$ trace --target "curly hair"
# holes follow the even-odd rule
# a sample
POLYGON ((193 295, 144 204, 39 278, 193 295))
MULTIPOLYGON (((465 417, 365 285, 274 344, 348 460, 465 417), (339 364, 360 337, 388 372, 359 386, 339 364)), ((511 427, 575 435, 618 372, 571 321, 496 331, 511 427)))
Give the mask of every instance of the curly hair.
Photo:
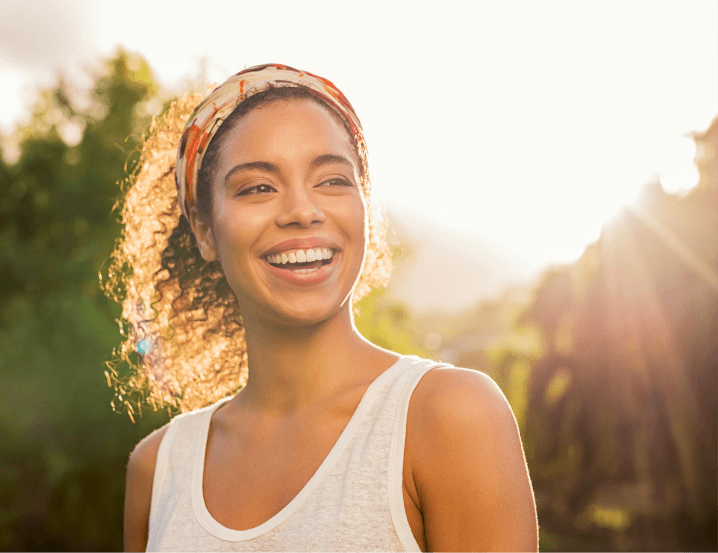
MULTIPOLYGON (((180 212, 174 178, 175 153, 185 122, 202 97, 195 93, 175 101, 162 117, 154 120, 143 142, 139 170, 125 181, 120 199, 122 232, 111 255, 105 282, 100 274, 101 285, 106 295, 122 306, 122 314, 119 323, 123 341, 113 352, 105 373, 109 385, 115 389, 114 409, 125 410, 134 421, 133 413, 147 403, 155 409, 166 408, 171 412, 182 412, 204 407, 238 391, 245 385, 248 372, 246 345, 240 308, 218 261, 206 262, 201 256, 188 221, 180 212), (119 371, 124 364, 128 370, 119 371)), ((225 121, 211 141, 200 169, 197 188, 198 213, 205 218, 211 213, 211 185, 214 169, 221 153, 222 139, 245 114, 261 105, 280 100, 308 99, 319 103, 346 126, 341 117, 320 98, 301 88, 274 88, 255 94, 240 104, 225 121)), ((386 239, 386 224, 379 210, 368 208, 367 213, 367 251, 362 271, 353 295, 354 304, 376 287, 386 285, 393 265, 386 239)), ((370 190, 366 144, 360 133, 351 139, 361 165, 360 190, 369 206, 370 190)))

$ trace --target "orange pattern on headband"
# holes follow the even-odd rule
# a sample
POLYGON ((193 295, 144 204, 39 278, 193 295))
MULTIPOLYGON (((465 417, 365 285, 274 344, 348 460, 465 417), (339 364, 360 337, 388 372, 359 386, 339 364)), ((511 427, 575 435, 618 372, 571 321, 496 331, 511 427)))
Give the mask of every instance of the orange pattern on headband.
POLYGON ((197 106, 188 119, 178 146, 175 169, 175 174, 180 210, 189 220, 189 209, 196 199, 197 178, 203 157, 210 141, 223 122, 240 103, 252 95, 272 87, 283 87, 290 86, 307 88, 317 94, 346 121, 353 136, 361 134, 361 124, 352 106, 340 90, 330 80, 280 64, 267 64, 248 68, 234 75, 216 88, 197 106))

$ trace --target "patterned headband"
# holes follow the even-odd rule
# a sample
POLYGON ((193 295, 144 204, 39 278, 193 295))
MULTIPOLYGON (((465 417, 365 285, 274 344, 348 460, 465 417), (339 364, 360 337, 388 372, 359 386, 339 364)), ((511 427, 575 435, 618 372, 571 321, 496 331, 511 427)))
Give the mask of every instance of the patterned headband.
POLYGON ((361 125, 357 116, 348 100, 330 81, 321 77, 283 65, 275 64, 267 64, 248 68, 234 75, 216 88, 194 109, 185 126, 178 148, 175 169, 175 178, 180 209, 189 221, 189 208, 196 199, 196 188, 199 169, 208 144, 223 122, 241 102, 253 95, 271 88, 282 87, 295 87, 308 89, 316 94, 337 112, 347 123, 354 138, 361 132, 361 125))

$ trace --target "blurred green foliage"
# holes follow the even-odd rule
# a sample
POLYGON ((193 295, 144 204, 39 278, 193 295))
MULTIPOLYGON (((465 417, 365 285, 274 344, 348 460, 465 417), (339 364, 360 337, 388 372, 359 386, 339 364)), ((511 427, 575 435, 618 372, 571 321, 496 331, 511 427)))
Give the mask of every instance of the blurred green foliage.
POLYGON ((144 60, 121 51, 104 65, 90 92, 77 91, 64 81, 41 95, 28 126, 17 129, 18 156, 11 164, 0 157, 0 400, 0 502, 3 506, 0 522, 0 550, 109 550, 121 548, 125 462, 137 440, 168 419, 165 413, 150 413, 135 424, 111 411, 112 394, 102 373, 103 362, 118 342, 117 309, 100 293, 97 274, 111 251, 120 229, 112 210, 119 191, 118 184, 136 164, 138 140, 148 123, 144 106, 157 96, 157 87, 144 60))
POLYGON ((386 288, 378 288, 373 290, 355 305, 355 325, 357 329, 366 339, 383 348, 405 355, 411 354, 425 357, 429 357, 431 352, 426 349, 421 343, 412 313, 407 306, 389 299, 386 288))

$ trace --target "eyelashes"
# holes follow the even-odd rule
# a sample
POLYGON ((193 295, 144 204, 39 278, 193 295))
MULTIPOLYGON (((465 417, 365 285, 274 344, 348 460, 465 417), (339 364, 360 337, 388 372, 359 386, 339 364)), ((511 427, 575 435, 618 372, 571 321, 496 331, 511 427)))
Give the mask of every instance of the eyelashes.
MULTIPOLYGON (((246 196, 270 194, 277 191, 275 187, 266 183, 262 183, 247 187, 237 192, 236 196, 246 196)), ((316 186, 321 188, 338 186, 336 187, 352 187, 355 185, 343 177, 334 177, 321 182, 316 186)))
POLYGON ((263 194, 267 194, 276 191, 273 187, 267 184, 259 184, 257 185, 251 186, 243 189, 237 193, 237 196, 258 195, 263 194))
POLYGON ((348 181, 344 178, 336 177, 322 182, 317 186, 326 186, 333 185, 346 186, 350 187, 354 185, 348 181))

